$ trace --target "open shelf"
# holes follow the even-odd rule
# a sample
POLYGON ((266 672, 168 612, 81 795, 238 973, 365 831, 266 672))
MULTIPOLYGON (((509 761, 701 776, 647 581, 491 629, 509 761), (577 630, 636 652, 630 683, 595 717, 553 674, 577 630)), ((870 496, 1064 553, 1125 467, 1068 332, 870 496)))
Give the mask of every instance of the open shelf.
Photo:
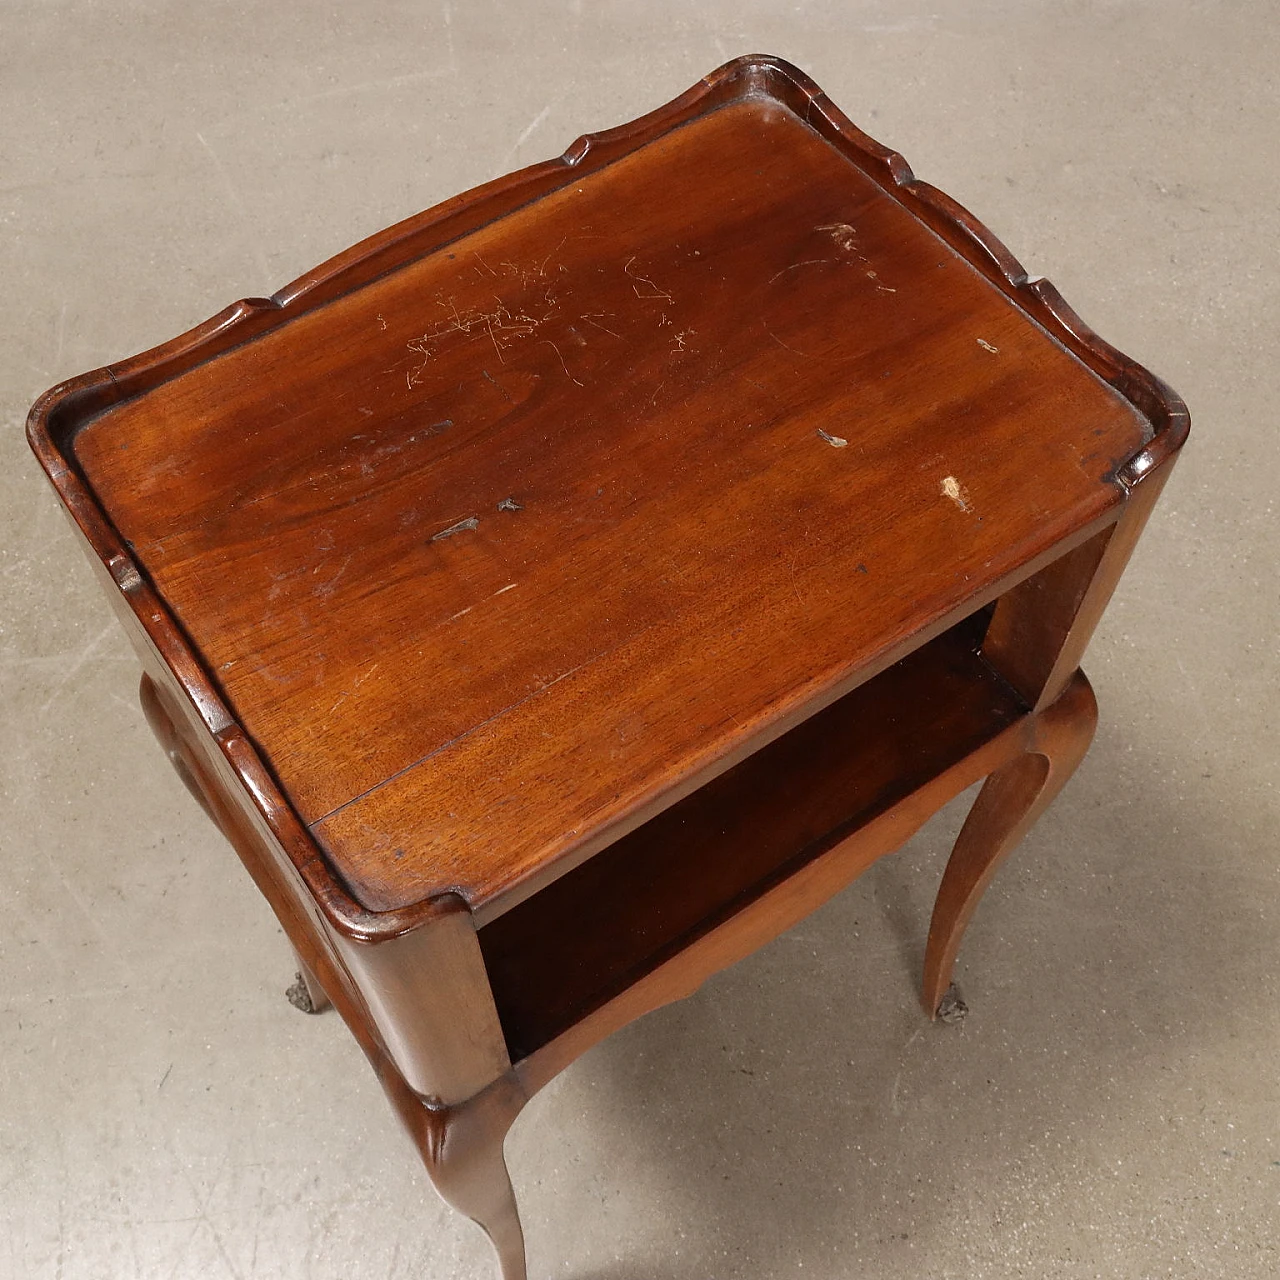
POLYGON ((954 627, 481 929, 479 937, 512 1062, 525 1058, 812 860, 986 743, 1028 710, 977 653, 988 616, 985 610, 954 627))

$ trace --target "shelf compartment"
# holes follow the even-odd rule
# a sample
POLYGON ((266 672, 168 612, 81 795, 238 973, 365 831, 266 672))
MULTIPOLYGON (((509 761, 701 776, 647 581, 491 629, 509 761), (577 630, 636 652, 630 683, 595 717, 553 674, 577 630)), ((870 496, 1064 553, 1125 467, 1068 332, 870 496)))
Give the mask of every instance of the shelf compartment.
POLYGON ((531 1055, 744 907, 987 743, 1028 712, 1025 705, 977 652, 987 618, 986 610, 951 629, 482 928, 478 935, 512 1062, 531 1055))

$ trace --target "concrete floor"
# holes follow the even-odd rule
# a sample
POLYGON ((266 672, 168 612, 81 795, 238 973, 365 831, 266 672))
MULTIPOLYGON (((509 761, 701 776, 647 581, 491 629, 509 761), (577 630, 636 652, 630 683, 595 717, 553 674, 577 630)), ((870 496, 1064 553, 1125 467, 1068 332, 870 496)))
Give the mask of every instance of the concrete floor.
POLYGON ((50 383, 165 340, 242 295, 265 293, 382 225, 664 101, 732 54, 762 49, 796 60, 853 116, 974 210, 1108 338, 1168 378, 1190 402, 1197 430, 1087 662, 1104 714, 1092 755, 985 899, 960 961, 971 1016, 961 1028, 924 1023, 914 993, 932 889, 963 809, 955 806, 819 914, 685 1003, 645 1019, 585 1057, 529 1107, 508 1144, 536 1275, 612 1280, 743 1277, 1273 1277, 1280 1273, 1280 874, 1277 870, 1276 435, 1280 178, 1280 32, 1271 1, 766 4, 758 0, 593 5, 75 4, 0 3, 0 593, 0 843, 0 1275, 18 1277, 489 1277, 492 1263, 481 1235, 438 1203, 355 1046, 335 1017, 305 1018, 284 1003, 288 948, 248 879, 174 779, 135 709, 135 665, 21 436, 27 404, 50 383))

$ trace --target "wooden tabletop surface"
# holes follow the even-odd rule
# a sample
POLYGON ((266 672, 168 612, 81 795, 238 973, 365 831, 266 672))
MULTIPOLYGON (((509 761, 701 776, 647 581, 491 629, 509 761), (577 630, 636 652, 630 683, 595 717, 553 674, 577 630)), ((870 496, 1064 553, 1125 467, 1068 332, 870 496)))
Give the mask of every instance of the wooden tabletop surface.
POLYGON ((876 671, 1068 536, 1096 525, 1122 497, 1111 477, 1152 435, 1148 421, 861 168, 782 103, 755 92, 691 117, 555 189, 96 416, 73 441, 83 475, 343 881, 364 906, 382 911, 454 889, 482 912, 495 912, 876 671))

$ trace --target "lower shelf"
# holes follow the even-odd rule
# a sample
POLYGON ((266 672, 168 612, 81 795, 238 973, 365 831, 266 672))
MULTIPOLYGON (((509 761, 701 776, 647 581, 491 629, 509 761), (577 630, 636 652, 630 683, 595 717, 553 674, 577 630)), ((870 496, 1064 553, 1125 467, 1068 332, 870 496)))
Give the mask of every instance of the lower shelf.
POLYGON ((512 1062, 530 1055, 762 894, 988 742, 1028 710, 977 652, 986 620, 982 615, 956 626, 481 929, 479 937, 512 1062))

